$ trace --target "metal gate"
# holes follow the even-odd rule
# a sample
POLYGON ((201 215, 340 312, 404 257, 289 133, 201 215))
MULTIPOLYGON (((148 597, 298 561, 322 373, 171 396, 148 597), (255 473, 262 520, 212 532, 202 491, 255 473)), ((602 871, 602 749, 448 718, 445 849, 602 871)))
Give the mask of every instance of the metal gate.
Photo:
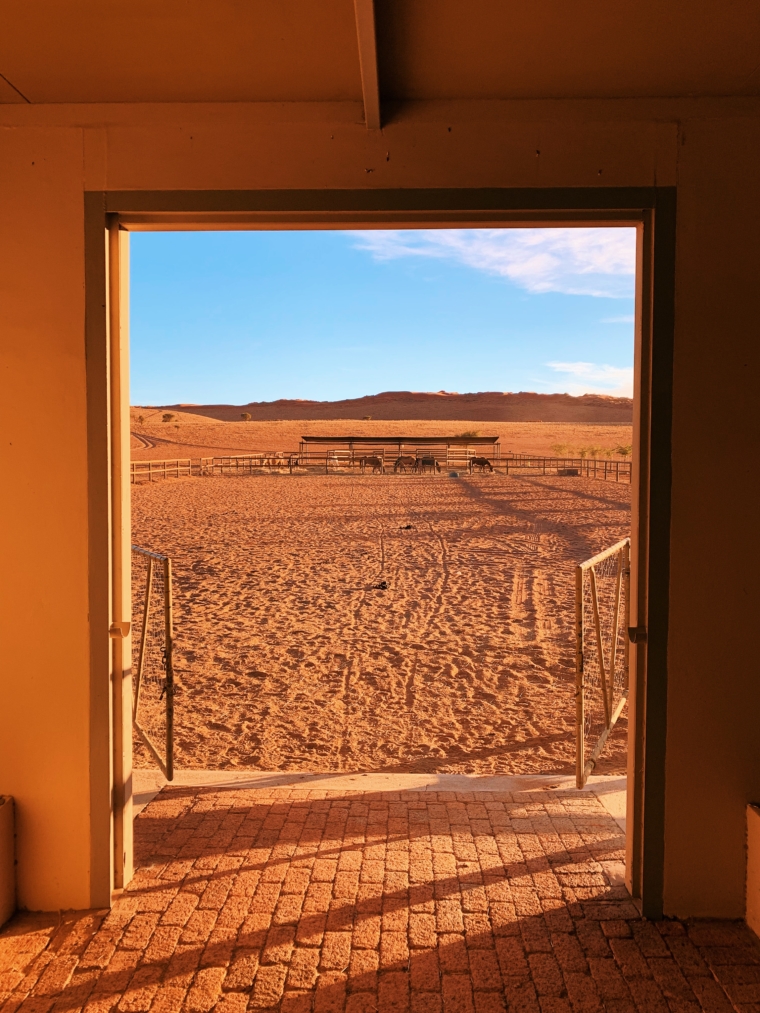
POLYGON ((133 622, 132 627, 133 670, 135 674, 133 701, 133 727, 168 781, 173 780, 174 706, 172 583, 171 560, 166 556, 132 545, 133 622))
POLYGON ((578 566, 576 570, 576 782, 578 789, 584 786, 627 700, 629 684, 629 646, 628 633, 630 602, 630 539, 626 538, 578 566))

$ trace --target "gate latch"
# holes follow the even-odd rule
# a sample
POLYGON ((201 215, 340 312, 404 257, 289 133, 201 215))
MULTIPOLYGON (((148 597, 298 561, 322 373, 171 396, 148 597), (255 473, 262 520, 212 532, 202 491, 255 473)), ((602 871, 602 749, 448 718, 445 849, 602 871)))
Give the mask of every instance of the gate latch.
POLYGON ((130 630, 130 622, 113 622, 109 628, 109 636, 113 639, 122 639, 128 637, 130 630))
POLYGON ((647 643, 647 628, 643 626, 628 627, 628 634, 630 642, 634 644, 647 643))

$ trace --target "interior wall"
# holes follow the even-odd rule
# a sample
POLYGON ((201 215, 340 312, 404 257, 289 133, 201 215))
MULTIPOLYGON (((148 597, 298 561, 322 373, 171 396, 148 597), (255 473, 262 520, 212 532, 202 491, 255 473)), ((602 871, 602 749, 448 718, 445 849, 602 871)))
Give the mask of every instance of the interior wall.
POLYGON ((606 186, 678 185, 678 225, 670 667, 666 805, 665 910, 681 914, 742 914, 744 803, 760 793, 758 751, 750 717, 757 704, 751 636, 756 599, 751 518, 752 464, 756 425, 752 417, 753 325, 757 319, 758 227, 757 102, 707 102, 419 103, 393 109, 382 132, 366 132, 355 104, 0 107, 2 350, 3 474, 15 476, 0 506, 0 532, 8 562, 2 576, 2 632, 8 705, 0 711, 0 790, 16 795, 20 818, 20 901, 25 907, 86 907, 92 890, 88 843, 90 833, 88 743, 87 458, 84 317, 83 191, 183 189, 606 186), (729 546, 724 532, 741 532, 742 549, 729 546))
POLYGON ((3 792, 14 795, 17 826, 18 894, 20 905, 33 909, 81 908, 89 906, 89 674, 86 384, 83 329, 84 315, 82 149, 79 131, 26 129, 0 131, 0 467, 3 478, 0 500, 0 779, 3 792))
POLYGON ((756 535, 758 487, 755 461, 760 433, 758 402, 760 294, 760 121, 756 115, 729 119, 689 117, 682 122, 679 163, 676 314, 673 405, 673 471, 666 817, 665 912, 701 916, 742 917, 744 908, 746 803, 760 800, 760 686, 757 643, 760 554, 756 535))

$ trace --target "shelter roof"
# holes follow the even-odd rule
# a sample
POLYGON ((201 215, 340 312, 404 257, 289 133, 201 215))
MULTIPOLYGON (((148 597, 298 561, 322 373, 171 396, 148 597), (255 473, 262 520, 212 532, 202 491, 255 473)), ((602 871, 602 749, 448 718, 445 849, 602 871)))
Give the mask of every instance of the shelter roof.
POLYGON ((364 101, 365 109, 384 100, 646 97, 760 94, 760 75, 756 74, 760 15, 758 0, 639 0, 635 3, 611 3, 607 0, 512 0, 376 0, 214 0, 66 0, 8 0, 3 6, 3 29, 0 38, 0 102, 59 103, 364 101))
POLYGON ((301 437, 302 443, 377 445, 383 444, 396 445, 400 444, 421 446, 448 445, 452 446, 493 445, 499 441, 499 436, 443 436, 437 437, 423 436, 318 436, 306 435, 301 437))

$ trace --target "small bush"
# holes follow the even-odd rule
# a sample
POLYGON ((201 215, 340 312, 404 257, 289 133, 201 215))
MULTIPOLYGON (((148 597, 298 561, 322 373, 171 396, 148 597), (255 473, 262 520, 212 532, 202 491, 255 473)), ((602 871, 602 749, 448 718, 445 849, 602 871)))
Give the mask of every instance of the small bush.
POLYGON ((136 418, 137 423, 141 425, 144 423, 145 419, 146 418, 142 415, 137 415, 136 418))
POLYGON ((367 421, 372 420, 372 416, 370 415, 368 415, 363 417, 363 420, 367 421))
POLYGON ((469 439, 477 437, 480 435, 480 431, 466 431, 458 435, 458 438, 464 438, 469 439))
POLYGON ((552 445, 551 448, 552 452, 558 457, 562 457, 569 456, 571 449, 567 444, 558 443, 552 445))
POLYGON ((174 418, 174 414, 170 413, 164 413, 162 416, 162 421, 165 423, 171 422, 174 418))
POLYGON ((632 445, 622 445, 617 447, 615 452, 621 457, 626 458, 632 454, 632 445))
POLYGON ((251 414, 246 412, 242 412, 244 413, 241 413, 241 418, 245 421, 250 421, 251 419, 251 414))

